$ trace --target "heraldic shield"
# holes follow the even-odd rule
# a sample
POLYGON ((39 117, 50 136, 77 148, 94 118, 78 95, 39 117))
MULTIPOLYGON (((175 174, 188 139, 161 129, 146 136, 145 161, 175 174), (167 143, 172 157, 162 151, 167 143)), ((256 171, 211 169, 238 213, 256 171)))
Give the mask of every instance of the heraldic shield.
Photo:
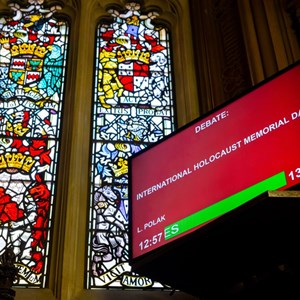
POLYGON ((11 52, 12 56, 9 68, 9 76, 11 80, 20 85, 24 85, 25 86, 37 82, 42 78, 44 62, 44 56, 48 50, 44 47, 33 44, 28 44, 24 43, 21 45, 14 45, 11 52))

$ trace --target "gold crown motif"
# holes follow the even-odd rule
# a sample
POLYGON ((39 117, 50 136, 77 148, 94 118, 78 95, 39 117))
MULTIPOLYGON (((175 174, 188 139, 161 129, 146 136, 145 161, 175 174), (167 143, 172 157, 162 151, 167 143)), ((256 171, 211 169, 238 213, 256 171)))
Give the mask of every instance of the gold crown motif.
POLYGON ((37 45, 38 44, 32 44, 24 43, 22 44, 14 44, 11 48, 11 54, 12 56, 25 55, 34 55, 38 57, 43 58, 48 51, 48 50, 46 47, 37 45))
POLYGON ((147 64, 149 64, 150 58, 150 52, 146 51, 137 50, 133 50, 127 49, 129 50, 119 51, 117 53, 117 58, 119 63, 122 62, 130 60, 137 60, 147 64))
POLYGON ((35 161, 32 156, 23 154, 21 153, 7 153, 5 154, 1 154, 0 157, 0 169, 13 168, 19 169, 24 171, 28 173, 30 172, 32 168, 35 163, 35 161))
POLYGON ((9 38, 5 37, 4 37, 0 39, 0 43, 3 44, 9 43, 9 38))
POLYGON ((124 174, 128 173, 128 161, 126 159, 120 158, 119 157, 117 164, 118 165, 112 164, 111 166, 116 177, 119 177, 124 174))
POLYGON ((19 136, 23 136, 27 131, 28 133, 29 128, 23 127, 21 123, 11 124, 13 123, 7 122, 6 125, 6 130, 13 132, 19 136))

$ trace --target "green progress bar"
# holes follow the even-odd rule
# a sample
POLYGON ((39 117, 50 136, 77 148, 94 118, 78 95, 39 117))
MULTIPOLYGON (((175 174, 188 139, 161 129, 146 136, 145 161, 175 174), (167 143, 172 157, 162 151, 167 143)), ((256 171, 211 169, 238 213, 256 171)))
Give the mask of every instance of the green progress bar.
POLYGON ((252 199, 269 190, 275 190, 284 186, 287 184, 285 175, 284 171, 281 172, 258 183, 248 188, 226 198, 214 204, 178 221, 165 227, 163 231, 168 232, 167 237, 165 233, 165 241, 168 240, 185 232, 193 228, 211 220, 236 208, 252 199), (173 234, 171 229, 175 224, 179 230, 174 233, 173 234))

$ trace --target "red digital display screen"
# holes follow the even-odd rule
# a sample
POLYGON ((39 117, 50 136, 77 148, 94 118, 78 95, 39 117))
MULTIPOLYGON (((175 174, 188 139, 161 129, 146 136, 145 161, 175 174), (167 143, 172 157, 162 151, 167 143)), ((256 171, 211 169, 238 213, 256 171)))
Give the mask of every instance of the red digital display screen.
POLYGON ((133 259, 169 243, 197 229, 216 218, 234 209, 267 191, 291 188, 300 182, 300 65, 298 64, 258 86, 250 92, 184 127, 161 142, 130 158, 129 163, 130 176, 131 244, 131 255, 133 259))

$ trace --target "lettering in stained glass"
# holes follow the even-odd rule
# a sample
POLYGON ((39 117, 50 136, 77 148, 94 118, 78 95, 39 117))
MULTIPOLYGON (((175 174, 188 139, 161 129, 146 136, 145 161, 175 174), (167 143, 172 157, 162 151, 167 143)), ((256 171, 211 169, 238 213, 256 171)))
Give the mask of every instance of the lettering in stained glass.
POLYGON ((87 288, 112 287, 133 288, 162 287, 162 284, 154 282, 150 279, 132 273, 128 261, 129 257, 128 230, 128 208, 130 204, 128 197, 128 158, 132 155, 163 138, 174 130, 174 105, 172 83, 169 32, 166 27, 154 24, 153 19, 158 18, 158 13, 153 11, 146 14, 142 14, 140 4, 136 2, 130 2, 125 5, 125 10, 121 12, 115 9, 107 10, 113 18, 112 22, 100 22, 97 31, 97 35, 93 113, 91 168, 92 171, 88 247, 87 288))
POLYGON ((27 6, 22 6, 16 2, 9 3, 12 14, 8 16, 0 15, 0 225, 0 256, 8 248, 12 248, 16 257, 16 266, 18 270, 18 279, 15 285, 30 287, 45 287, 47 278, 53 210, 55 202, 56 170, 57 170, 64 81, 68 36, 68 23, 55 18, 56 12, 62 8, 58 4, 44 9, 43 0, 28 0, 27 6))

